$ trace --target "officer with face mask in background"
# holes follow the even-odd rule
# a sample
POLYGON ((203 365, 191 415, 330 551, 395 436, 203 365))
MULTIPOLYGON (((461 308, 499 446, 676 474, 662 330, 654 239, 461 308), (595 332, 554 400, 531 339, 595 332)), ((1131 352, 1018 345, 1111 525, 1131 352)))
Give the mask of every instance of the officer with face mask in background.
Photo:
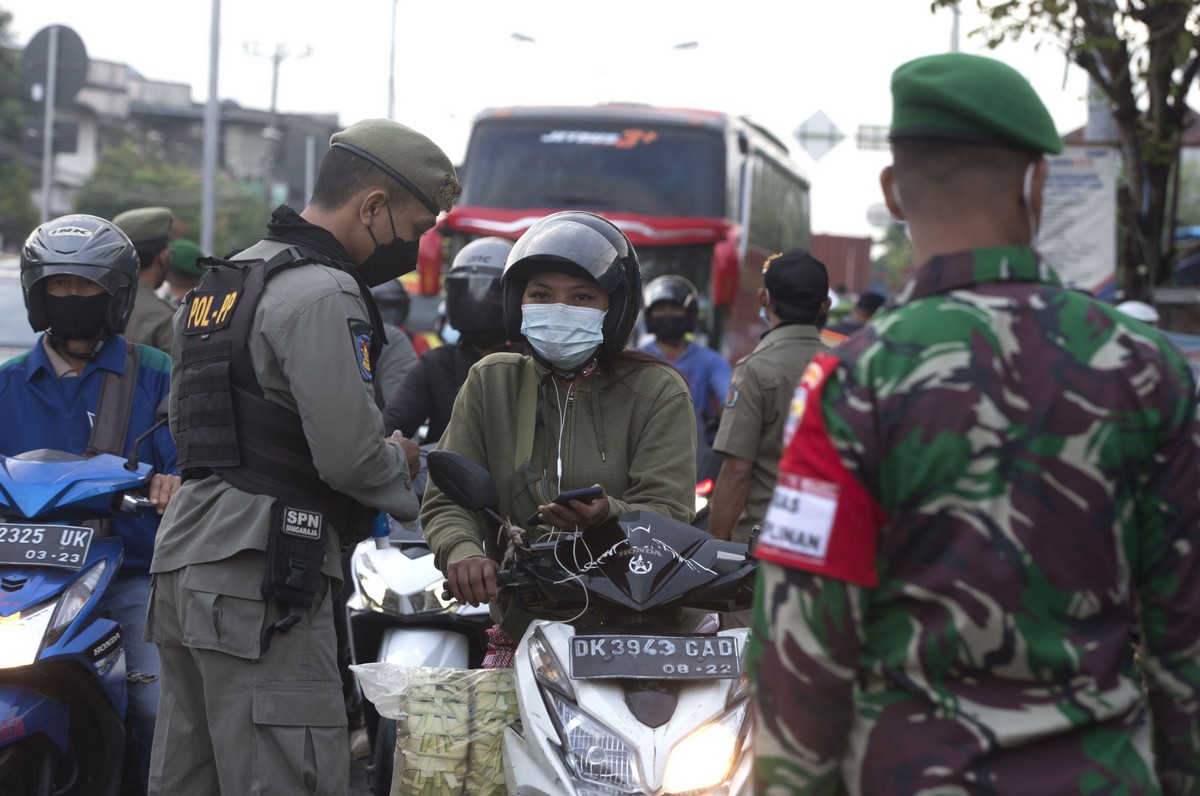
POLYGON ((769 327, 752 353, 737 362, 714 446, 724 457, 713 493, 710 531, 714 537, 747 544, 755 526, 763 521, 774 488, 785 420, 795 385, 814 353, 826 349, 819 332, 831 304, 826 266, 804 249, 798 248, 768 256, 763 265, 763 286, 759 289, 760 315, 769 327))
POLYGON ((350 755, 331 604, 341 582, 340 549, 369 535, 378 508, 401 519, 414 519, 418 506, 409 479, 417 464, 417 447, 403 438, 386 439, 373 388, 374 366, 385 341, 380 316, 369 290, 415 268, 419 238, 461 193, 451 161, 429 138, 397 122, 368 119, 334 135, 320 166, 312 198, 301 214, 283 205, 274 212, 265 238, 229 260, 210 260, 204 277, 177 312, 170 417, 185 481, 160 531, 151 570, 156 574, 147 632, 159 645, 164 686, 151 770, 151 794, 279 793, 346 793, 350 755))
POLYGON ((140 264, 136 301, 125 332, 126 338, 134 342, 150 345, 166 352, 171 353, 173 307, 159 297, 156 291, 162 286, 167 276, 172 253, 169 245, 175 217, 167 207, 140 207, 122 212, 113 218, 113 223, 127 235, 136 248, 140 264))
MULTIPOLYGON (((559 530, 585 531, 628 511, 647 510, 690 523, 694 512, 695 419, 686 383, 678 372, 642 351, 625 348, 640 307, 641 277, 636 253, 624 234, 607 220, 590 213, 567 211, 540 219, 517 241, 507 259, 502 278, 503 322, 509 339, 527 341, 532 354, 498 353, 473 366, 459 394, 439 448, 455 451, 488 468, 497 483, 500 515, 523 519, 536 512, 540 521, 535 537, 559 530), (550 503, 559 492, 599 485, 604 491, 589 502, 550 503)), ((495 574, 504 551, 482 516, 453 504, 432 482, 426 490, 420 518, 428 541, 456 599, 474 605, 490 601, 497 626, 491 631, 484 667, 511 667, 513 651, 533 616, 509 598, 498 600, 495 574)))

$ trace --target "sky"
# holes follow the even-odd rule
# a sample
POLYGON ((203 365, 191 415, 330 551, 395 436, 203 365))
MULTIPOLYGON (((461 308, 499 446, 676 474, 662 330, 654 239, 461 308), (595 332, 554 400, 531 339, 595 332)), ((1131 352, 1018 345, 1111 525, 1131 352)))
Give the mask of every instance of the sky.
MULTIPOLYGON (((411 0, 232 0, 220 4, 219 96, 247 107, 270 108, 273 52, 283 47, 278 80, 278 111, 338 114, 341 124, 387 115, 392 17, 396 13, 395 118, 433 137, 457 163, 462 158, 472 118, 483 108, 513 104, 565 104, 626 101, 712 109, 750 116, 783 137, 812 182, 813 232, 877 236, 880 231, 867 220, 869 208, 880 201, 877 176, 890 154, 857 148, 854 135, 861 125, 887 125, 890 119, 889 75, 900 63, 951 48, 954 15, 948 10, 930 13, 930 0, 609 0, 600 4, 568 0, 462 0, 416 3, 411 0), (793 136, 795 129, 820 111, 847 137, 820 159, 810 158, 793 136)), ((145 78, 190 84, 193 101, 207 101, 212 3, 203 0, 0 0, 0 9, 13 13, 12 36, 22 46, 48 24, 64 24, 80 35, 91 58, 128 63, 145 78)), ((980 37, 969 34, 983 23, 973 0, 965 1, 959 23, 958 49, 999 57, 1025 74, 1045 101, 1062 133, 1086 122, 1087 75, 1067 62, 1053 41, 1036 48, 1032 38, 987 52, 980 37)))

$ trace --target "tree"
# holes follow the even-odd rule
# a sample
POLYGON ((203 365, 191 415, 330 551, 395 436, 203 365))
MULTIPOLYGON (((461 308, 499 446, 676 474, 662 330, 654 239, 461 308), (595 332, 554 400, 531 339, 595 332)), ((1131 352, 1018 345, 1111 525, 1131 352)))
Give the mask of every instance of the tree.
POLYGON ((1181 162, 1181 176, 1179 197, 1177 207, 1176 219, 1178 227, 1200 227, 1200 158, 1185 158, 1181 162))
MULTIPOLYGON (((128 209, 144 206, 164 206, 169 208, 179 221, 184 235, 195 238, 199 225, 202 178, 197 171, 169 162, 158 153, 131 138, 124 138, 118 145, 105 150, 92 174, 80 189, 75 199, 75 211, 110 218, 128 209)), ((209 254, 223 255, 233 248, 244 248, 262 237, 271 209, 256 187, 238 183, 225 177, 219 177, 217 185, 217 213, 214 238, 215 251, 209 254)))
POLYGON ((876 272, 882 272, 884 282, 889 294, 900 287, 914 268, 912 245, 906 234, 904 223, 897 221, 888 225, 882 239, 876 242, 886 247, 881 255, 874 260, 873 267, 876 272))
MULTIPOLYGON (((986 37, 989 48, 1031 34, 1041 42, 1057 41, 1074 63, 1085 70, 1109 100, 1122 153, 1125 174, 1119 204, 1128 235, 1131 268, 1126 268, 1126 292, 1131 296, 1145 296, 1151 287, 1167 280, 1172 243, 1169 217, 1174 170, 1178 167, 1182 133, 1188 114, 1186 98, 1200 69, 1200 7, 1192 0, 975 0, 989 20, 981 30, 972 32, 986 37)), ((956 0, 932 0, 932 10, 956 5, 956 0)))
POLYGON ((9 27, 12 17, 10 13, 0 9, 0 244, 7 249, 17 245, 37 226, 39 216, 30 194, 34 174, 28 163, 34 160, 26 155, 21 148, 24 132, 23 118, 26 112, 25 104, 21 99, 19 55, 12 45, 9 27))

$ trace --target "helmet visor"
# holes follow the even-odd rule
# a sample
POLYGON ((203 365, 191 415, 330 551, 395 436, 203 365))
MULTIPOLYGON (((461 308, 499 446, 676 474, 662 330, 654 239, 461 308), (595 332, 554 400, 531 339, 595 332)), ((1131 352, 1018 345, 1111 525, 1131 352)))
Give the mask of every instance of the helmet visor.
MULTIPOLYGON (((535 226, 518 240, 508 258, 509 268, 528 260, 557 261, 571 263, 580 267, 597 282, 604 291, 611 294, 621 285, 621 270, 612 266, 620 260, 623 253, 617 251, 612 242, 599 231, 583 224, 573 223, 569 224, 547 225, 540 229, 535 226)), ((524 277, 539 270, 535 265, 529 264, 520 269, 524 277)))
POLYGON ((112 296, 120 289, 130 284, 129 276, 108 266, 101 266, 76 263, 66 263, 64 264, 45 264, 27 267, 22 270, 21 277, 23 286, 27 292, 38 282, 48 277, 60 275, 72 275, 88 279, 101 285, 112 296))
POLYGON ((445 281, 446 308, 447 316, 452 326, 460 331, 469 331, 498 328, 502 326, 501 292, 499 280, 494 272, 489 274, 468 274, 452 273, 445 281))

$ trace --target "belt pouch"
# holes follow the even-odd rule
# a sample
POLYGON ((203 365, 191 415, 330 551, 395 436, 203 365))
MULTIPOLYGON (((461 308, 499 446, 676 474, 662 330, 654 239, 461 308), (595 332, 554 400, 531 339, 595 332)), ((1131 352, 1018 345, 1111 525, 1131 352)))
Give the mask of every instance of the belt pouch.
POLYGON ((311 607, 319 591, 325 554, 326 535, 329 531, 327 517, 321 509, 294 500, 277 499, 272 507, 270 532, 267 553, 267 569, 262 589, 264 597, 284 604, 302 607, 311 607))

